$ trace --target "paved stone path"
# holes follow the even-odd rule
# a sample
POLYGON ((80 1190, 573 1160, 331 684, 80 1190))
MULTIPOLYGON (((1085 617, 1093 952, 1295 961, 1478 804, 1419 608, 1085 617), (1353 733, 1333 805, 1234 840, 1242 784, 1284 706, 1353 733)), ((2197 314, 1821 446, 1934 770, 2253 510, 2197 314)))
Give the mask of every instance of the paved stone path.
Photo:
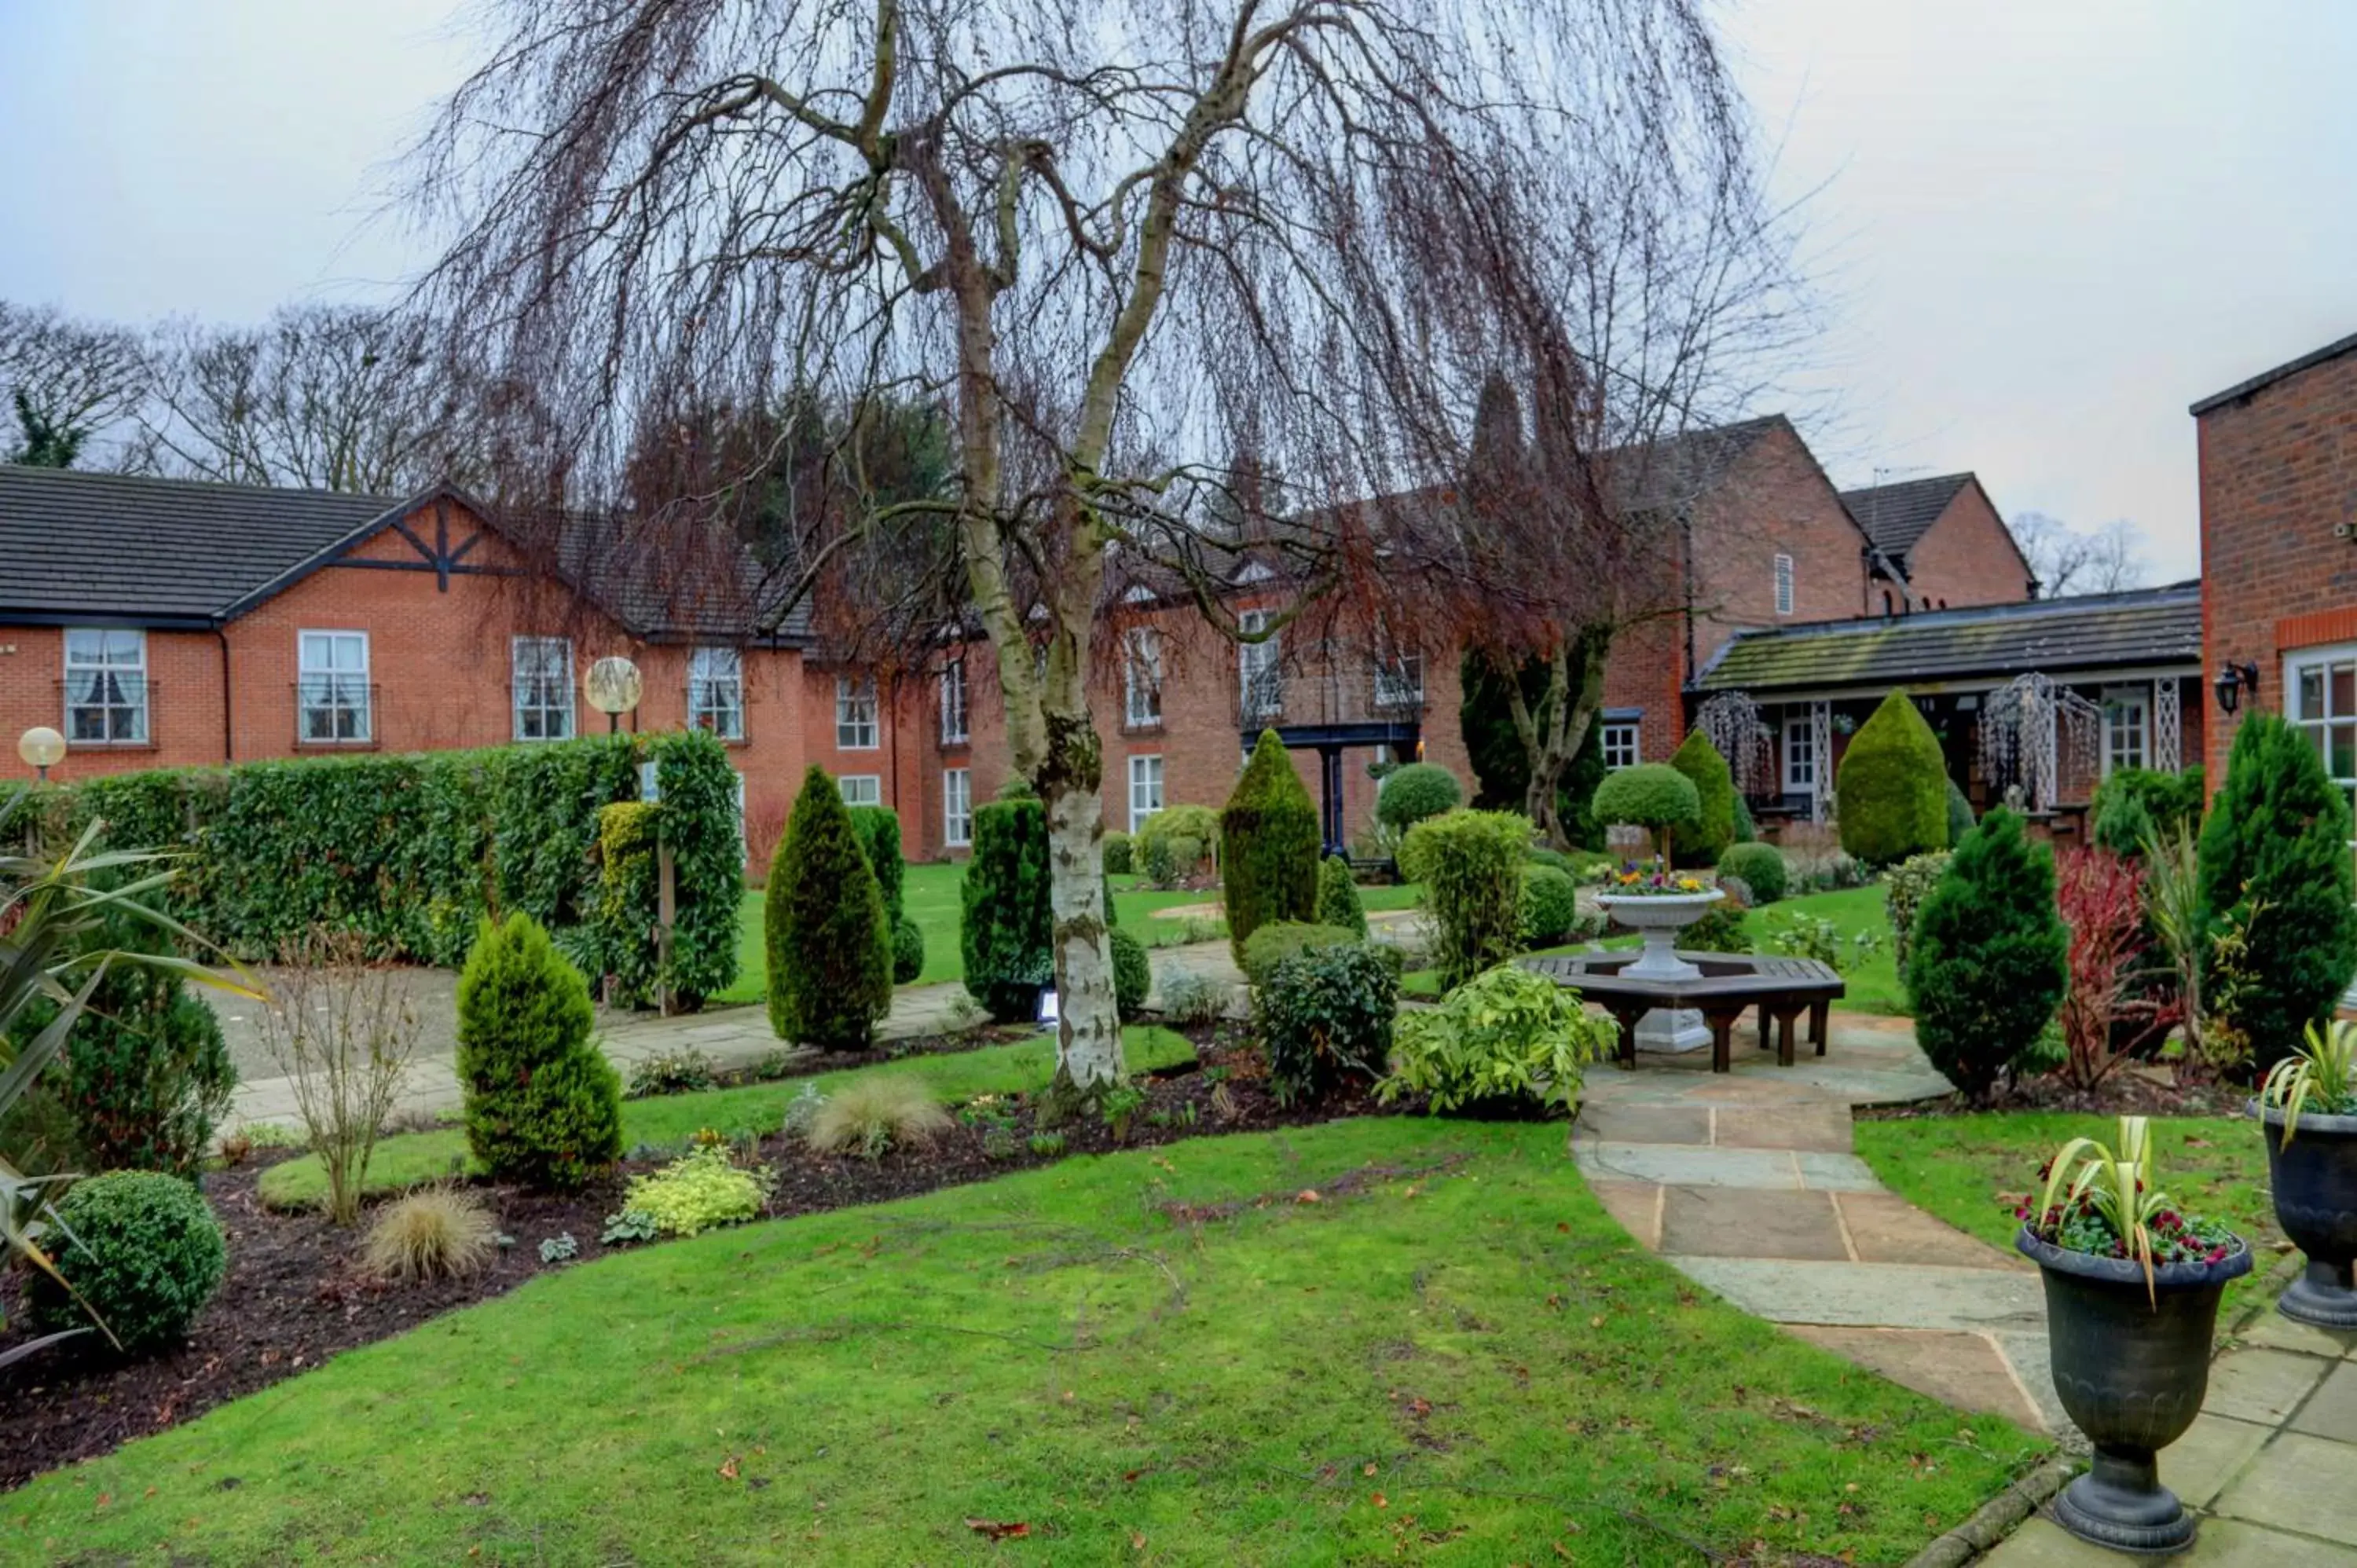
MULTIPOLYGON (((1921 1057, 1906 1021, 1836 1012, 1827 1054, 1781 1070, 1742 1033, 1731 1075, 1709 1074, 1706 1052, 1641 1058, 1637 1072, 1594 1069, 1572 1142, 1576 1159, 1601 1200, 1644 1246, 1733 1304, 1909 1387, 1961 1409, 1992 1412, 2083 1448, 2050 1385, 2041 1286, 2034 1266, 1926 1215, 1883 1187, 1851 1151, 1851 1107, 1932 1097, 1950 1087, 1921 1057)), ((2161 1458, 2162 1479, 2204 1518, 2196 1548, 2175 1561, 2200 1567, 2357 1568, 2357 1334, 2325 1334, 2267 1312, 2214 1363, 2203 1415, 2161 1458)), ((1992 1568, 2096 1568, 2123 1559, 2076 1541, 2041 1516, 1982 1559, 1992 1568)))

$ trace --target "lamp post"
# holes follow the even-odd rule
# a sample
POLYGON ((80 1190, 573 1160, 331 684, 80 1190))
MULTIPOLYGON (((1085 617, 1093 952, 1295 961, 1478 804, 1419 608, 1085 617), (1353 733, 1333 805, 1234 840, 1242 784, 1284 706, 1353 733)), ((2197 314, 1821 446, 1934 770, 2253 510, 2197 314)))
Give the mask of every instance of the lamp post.
POLYGON ((36 768, 39 782, 46 782, 49 768, 62 760, 67 754, 68 745, 64 736, 55 729, 45 725, 29 728, 20 737, 16 748, 23 760, 36 768))
POLYGON ((605 656, 593 662, 584 679, 584 691, 591 705, 609 717, 609 734, 618 733, 620 714, 636 710, 642 695, 642 680, 637 666, 625 656, 605 656))

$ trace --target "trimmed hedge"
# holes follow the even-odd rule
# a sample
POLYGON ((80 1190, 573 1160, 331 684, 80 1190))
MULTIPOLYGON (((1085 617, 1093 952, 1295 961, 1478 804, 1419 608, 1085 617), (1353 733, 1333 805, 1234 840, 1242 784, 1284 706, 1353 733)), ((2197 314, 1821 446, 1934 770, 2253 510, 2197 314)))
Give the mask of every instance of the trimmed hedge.
POLYGON ((1101 840, 1103 866, 1107 875, 1132 875, 1134 865, 1134 843, 1131 833, 1119 831, 1108 831, 1103 833, 1101 840))
POLYGON ((1656 854, 1668 847, 1661 843, 1663 832, 1700 820, 1701 803, 1699 792, 1684 774, 1667 764, 1640 764, 1610 771, 1596 789, 1591 805, 1592 814, 1600 824, 1641 826, 1654 835, 1656 854))
POLYGON ((961 948, 965 988, 999 1023, 1030 1022, 1036 1012, 1039 990, 1052 981, 1054 972, 1048 835, 1044 806, 1035 796, 1006 797, 976 808, 973 817, 971 857, 962 883, 961 948))
POLYGON ((1170 886, 1202 871, 1219 845, 1220 812, 1209 806, 1182 804, 1170 806, 1147 817, 1139 826, 1131 843, 1131 867, 1157 886, 1170 886))
POLYGON ((1522 941, 1528 947, 1549 947, 1568 940, 1580 924, 1577 884, 1567 872, 1547 865, 1529 863, 1523 868, 1519 911, 1522 941))
POLYGON ((1784 897, 1788 889, 1789 873, 1782 854, 1773 845, 1757 843, 1732 844, 1719 856, 1717 868, 1722 877, 1736 877, 1744 883, 1755 906, 1769 905, 1784 897))
POLYGON ((1308 921, 1315 918, 1322 834, 1318 811, 1296 772, 1287 751, 1273 730, 1264 730, 1221 816, 1221 865, 1225 912, 1234 950, 1241 960, 1245 942, 1259 926, 1276 921, 1308 921))
POLYGON ((51 1245, 52 1262, 82 1301, 78 1303, 42 1271, 30 1271, 27 1301, 36 1327, 51 1332, 89 1326, 83 1303, 130 1356, 156 1352, 178 1341, 225 1277, 228 1258, 223 1232, 195 1186, 160 1172, 125 1171, 100 1175, 75 1182, 55 1204, 61 1233, 74 1240, 51 1245))
POLYGON ((1311 950, 1347 945, 1360 945, 1361 938, 1346 929, 1310 922, 1282 921, 1266 924, 1254 933, 1239 960, 1248 983, 1256 987, 1266 983, 1276 966, 1283 961, 1311 950))
POLYGON ((1403 833, 1417 823, 1458 807, 1465 796, 1458 779, 1445 768, 1427 763, 1411 763, 1394 769, 1381 780, 1374 811, 1379 822, 1403 833))
POLYGON ((1840 841, 1845 851, 1869 866, 1889 865, 1914 854, 1949 848, 1948 782, 1945 761, 1937 738, 1904 690, 1891 692, 1853 737, 1836 769, 1836 792, 1840 841))
POLYGON ((1695 822, 1674 824, 1672 837, 1674 856, 1680 865, 1711 865, 1735 840, 1738 797, 1730 767, 1706 735, 1698 729, 1688 734, 1668 763, 1695 785, 1699 809, 1695 822))
POLYGON ((1132 933, 1115 927, 1108 932, 1108 938, 1118 1015, 1123 1022, 1132 1022, 1143 1013, 1152 983, 1150 961, 1145 943, 1132 933))
POLYGON ((1437 930, 1435 961, 1445 991, 1513 956, 1520 944, 1523 874, 1532 826, 1518 813, 1459 810, 1417 824, 1402 848, 1402 864, 1413 863, 1437 930))
POLYGON ((686 1000, 714 994, 734 983, 744 863, 734 776, 723 742, 701 730, 420 754, 270 760, 223 768, 160 769, 94 779, 51 789, 45 806, 51 824, 68 832, 103 819, 109 843, 176 851, 183 856, 164 900, 168 911, 222 949, 248 961, 267 961, 316 926, 359 931, 377 956, 449 967, 461 964, 485 916, 522 911, 580 951, 597 926, 601 895, 598 808, 639 796, 639 764, 653 760, 667 810, 663 838, 675 861, 674 989, 686 1000))
POLYGON ((905 868, 899 816, 893 809, 881 806, 854 806, 847 809, 855 832, 875 876, 888 922, 897 924, 903 917, 905 868))
POLYGON ((658 833, 662 806, 636 800, 612 803, 599 809, 601 868, 597 945, 604 971, 614 981, 616 1003, 631 1006, 646 1005, 652 998, 660 976, 658 833))
POLYGON ((868 850, 834 779, 814 764, 809 768, 773 862, 766 893, 765 923, 770 1019, 779 1038, 838 1049, 865 1049, 890 1005, 895 953, 891 926, 868 850))

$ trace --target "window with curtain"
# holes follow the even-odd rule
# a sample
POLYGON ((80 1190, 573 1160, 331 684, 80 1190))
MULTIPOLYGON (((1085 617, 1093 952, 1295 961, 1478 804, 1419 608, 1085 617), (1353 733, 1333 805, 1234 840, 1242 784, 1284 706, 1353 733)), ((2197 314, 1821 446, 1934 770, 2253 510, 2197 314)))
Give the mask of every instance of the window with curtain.
POLYGON ((149 740, 149 699, 145 634, 137 628, 74 628, 65 630, 64 642, 65 733, 70 743, 78 745, 139 745, 149 740))
POLYGON ((726 740, 743 740, 747 735, 741 652, 735 648, 700 647, 692 652, 689 675, 689 703, 692 725, 710 730, 726 740))
POLYGON ((299 631, 298 636, 298 738, 306 745, 365 744, 371 740, 372 717, 369 680, 369 639, 361 631, 299 631))
POLYGON ((569 639, 559 638, 516 637, 511 643, 511 671, 514 738, 520 741, 569 739, 575 733, 573 660, 569 639))

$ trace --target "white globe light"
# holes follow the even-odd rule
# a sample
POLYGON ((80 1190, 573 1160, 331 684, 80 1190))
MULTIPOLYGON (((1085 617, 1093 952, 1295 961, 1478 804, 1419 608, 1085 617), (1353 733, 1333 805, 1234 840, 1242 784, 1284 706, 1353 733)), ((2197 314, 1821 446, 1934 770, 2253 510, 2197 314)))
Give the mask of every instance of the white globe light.
POLYGON ((68 746, 65 737, 56 729, 47 726, 35 726, 23 733, 16 746, 22 760, 38 769, 45 770, 61 761, 67 754, 68 746))
POLYGON ((611 717, 636 709, 642 696, 642 678, 636 665, 625 656, 606 656, 596 660, 587 671, 583 684, 590 705, 611 717))

